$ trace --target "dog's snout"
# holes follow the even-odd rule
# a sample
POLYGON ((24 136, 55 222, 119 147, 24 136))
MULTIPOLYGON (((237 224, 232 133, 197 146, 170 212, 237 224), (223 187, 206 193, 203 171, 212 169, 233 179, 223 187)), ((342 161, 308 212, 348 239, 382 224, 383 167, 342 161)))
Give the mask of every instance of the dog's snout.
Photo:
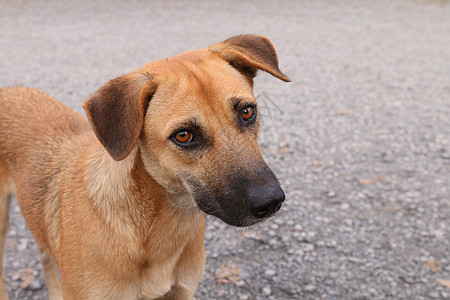
POLYGON ((281 207, 282 203, 285 199, 285 195, 283 191, 280 186, 276 185, 276 186, 265 187, 263 188, 259 187, 255 187, 251 188, 248 192, 248 197, 246 203, 249 209, 254 216, 258 218, 264 218, 268 217, 278 211, 281 207))

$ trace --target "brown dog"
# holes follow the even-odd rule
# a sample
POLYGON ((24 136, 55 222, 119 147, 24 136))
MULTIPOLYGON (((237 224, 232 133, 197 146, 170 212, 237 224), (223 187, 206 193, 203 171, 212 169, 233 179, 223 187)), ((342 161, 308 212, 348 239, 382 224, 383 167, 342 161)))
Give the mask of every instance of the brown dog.
MULTIPOLYGON (((290 79, 279 71, 276 51, 268 38, 244 34, 203 49, 187 52, 168 59, 155 61, 135 71, 110 81, 82 104, 90 122, 40 90, 19 87, 0 89, 0 246, 3 252, 7 228, 10 197, 15 189, 20 207, 27 224, 40 248, 50 299, 108 299, 191 299, 201 278, 205 262, 204 241, 205 213, 216 216, 232 226, 247 226, 265 219, 277 211, 285 197, 276 178, 263 160, 257 141, 260 123, 251 84, 258 68, 286 81, 290 79), (58 267, 61 272, 62 289, 59 282, 58 267)), ((0 284, 0 299, 8 298, 3 277, 0 284)))

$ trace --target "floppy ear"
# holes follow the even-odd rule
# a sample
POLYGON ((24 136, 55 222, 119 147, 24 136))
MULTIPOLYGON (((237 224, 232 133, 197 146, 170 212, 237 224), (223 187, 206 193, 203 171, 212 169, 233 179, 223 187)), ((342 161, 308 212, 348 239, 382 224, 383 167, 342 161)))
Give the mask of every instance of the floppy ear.
POLYGON ((148 106, 150 99, 155 92, 157 86, 148 75, 132 73, 117 78, 110 81, 97 91, 95 94, 84 101, 83 106, 91 126, 98 139, 106 149, 113 159, 118 161, 127 157, 134 147, 143 127, 145 112, 148 106))
POLYGON ((261 69, 282 80, 288 82, 292 81, 279 70, 277 54, 273 45, 267 37, 254 35, 240 35, 228 39, 220 43, 209 46, 209 50, 214 53, 218 53, 221 57, 245 75, 251 80, 256 74, 257 69, 261 69))

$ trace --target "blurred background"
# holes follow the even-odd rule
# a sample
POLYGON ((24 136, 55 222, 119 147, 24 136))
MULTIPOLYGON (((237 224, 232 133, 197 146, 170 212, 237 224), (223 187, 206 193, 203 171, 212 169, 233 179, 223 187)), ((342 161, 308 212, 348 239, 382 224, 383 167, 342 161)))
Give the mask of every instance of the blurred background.
MULTIPOLYGON (((169 57, 187 50, 205 47, 237 34, 251 33, 269 36, 277 50, 281 68, 294 82, 286 84, 260 71, 255 82, 255 92, 262 114, 261 146, 268 164, 274 169, 287 193, 286 203, 278 215, 266 223, 244 230, 236 230, 210 217, 206 234, 207 262, 203 280, 195 299, 450 299, 450 2, 442 0, 370 0, 192 1, 112 1, 0 0, 0 86, 22 85, 41 88, 80 113, 82 101, 111 79, 133 70, 155 59, 169 57)), ((12 208, 11 227, 6 249, 5 272, 11 299, 48 299, 36 246, 15 203, 12 208)))

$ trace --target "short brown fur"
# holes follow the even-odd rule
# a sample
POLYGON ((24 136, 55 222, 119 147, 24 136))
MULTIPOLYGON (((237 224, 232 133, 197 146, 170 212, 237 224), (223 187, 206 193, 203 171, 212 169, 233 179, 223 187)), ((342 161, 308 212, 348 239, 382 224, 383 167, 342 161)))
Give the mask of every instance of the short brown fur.
MULTIPOLYGON (((256 104, 252 91, 252 80, 257 69, 262 69, 285 81, 290 81, 279 69, 275 49, 267 38, 245 34, 199 50, 187 52, 168 59, 155 61, 133 72, 110 81, 83 104, 89 121, 42 91, 31 88, 13 87, 0 89, 0 247, 3 252, 8 222, 9 203, 14 190, 26 222, 41 250, 44 274, 48 285, 50 299, 114 299, 191 299, 201 278, 205 262, 204 242, 205 212, 217 216, 232 225, 246 226, 261 221, 249 212, 243 199, 235 206, 225 201, 216 203, 213 199, 226 197, 229 191, 240 194, 239 178, 249 178, 264 185, 279 184, 264 162, 256 140, 259 130, 257 121, 253 127, 239 127, 230 100, 256 104), (170 137, 175 129, 193 124, 200 130, 203 144, 193 150, 187 150, 173 142, 170 137), (58 278, 58 267, 61 272, 61 285, 58 278)), ((0 282, 0 299, 8 299, 3 275, 0 282)))

